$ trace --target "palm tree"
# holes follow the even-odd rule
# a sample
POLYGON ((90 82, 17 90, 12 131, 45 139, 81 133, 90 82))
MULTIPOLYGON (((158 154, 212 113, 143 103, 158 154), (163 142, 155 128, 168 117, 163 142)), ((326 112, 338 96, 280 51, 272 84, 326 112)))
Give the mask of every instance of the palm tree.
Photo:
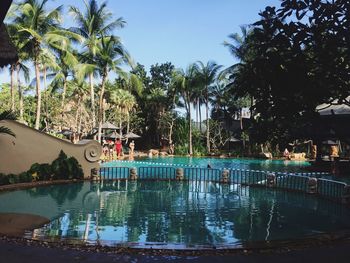
POLYGON ((24 112, 24 106, 23 95, 23 91, 20 78, 20 72, 22 72, 24 76, 25 81, 28 82, 29 82, 30 74, 29 68, 23 63, 21 61, 21 56, 22 58, 21 52, 18 52, 20 60, 18 61, 16 65, 17 77, 17 82, 19 98, 19 119, 22 123, 24 120, 24 116, 23 118, 24 112))
MULTIPOLYGON (((85 38, 84 45, 87 49, 85 56, 86 63, 93 64, 97 52, 99 40, 104 36, 108 35, 115 29, 124 27, 125 21, 120 17, 117 19, 110 22, 112 18, 112 13, 107 10, 107 4, 108 3, 104 2, 99 6, 96 0, 89 0, 89 2, 84 0, 85 6, 85 12, 83 13, 76 7, 70 5, 70 12, 73 16, 77 24, 77 27, 72 27, 70 30, 79 34, 85 38)), ((89 76, 90 86, 90 93, 92 116, 93 126, 96 126, 95 94, 94 87, 94 74, 97 72, 90 72, 89 76)))
POLYGON ((128 72, 130 73, 126 73, 119 77, 116 81, 117 84, 120 88, 128 91, 135 96, 141 97, 144 90, 144 84, 140 78, 135 74, 128 72))
POLYGON ((185 72, 181 69, 176 70, 174 74, 173 83, 176 87, 176 89, 180 91, 185 107, 189 124, 189 132, 188 136, 189 140, 189 154, 191 155, 193 154, 192 139, 192 130, 191 109, 192 95, 194 91, 198 85, 198 66, 194 63, 189 65, 185 72))
POLYGON ((17 29, 17 34, 19 34, 21 39, 26 39, 23 44, 23 49, 30 51, 30 56, 34 61, 36 84, 36 92, 37 98, 36 113, 35 128, 39 130, 41 110, 40 65, 40 56, 45 46, 54 47, 57 49, 65 49, 69 40, 67 37, 67 32, 60 28, 62 7, 62 5, 48 12, 46 9, 47 0, 26 0, 18 5, 13 24, 17 29))
POLYGON ((96 61, 99 69, 99 73, 102 79, 100 92, 99 97, 98 132, 98 140, 101 141, 101 132, 104 110, 103 103, 105 88, 106 81, 108 77, 109 72, 112 71, 116 72, 119 75, 123 75, 124 73, 120 66, 123 64, 131 64, 131 60, 129 55, 120 41, 117 37, 112 36, 108 37, 103 37, 100 41, 96 54, 96 61))
MULTIPOLYGON (((22 88, 21 83, 20 73, 23 73, 24 78, 26 82, 29 82, 29 78, 30 72, 28 67, 24 63, 30 59, 28 50, 26 50, 27 46, 23 44, 28 40, 23 38, 23 34, 18 34, 17 30, 18 30, 17 26, 11 23, 6 25, 13 44, 15 45, 19 59, 15 64, 10 66, 11 73, 11 98, 14 93, 13 88, 14 90, 13 79, 12 75, 14 72, 12 71, 16 70, 17 80, 17 84, 19 99, 19 120, 24 122, 23 115, 24 111, 23 96, 23 92, 22 88)), ((12 9, 11 7, 11 12, 8 13, 7 17, 11 20, 15 19, 15 14, 14 12, 15 6, 14 4, 12 9)), ((13 95, 11 106, 14 111, 14 97, 13 95)))
POLYGON ((200 80, 200 84, 203 88, 204 94, 204 99, 206 106, 206 130, 207 152, 210 153, 210 136, 209 117, 209 92, 210 94, 209 88, 215 81, 217 77, 217 75, 222 66, 218 65, 214 62, 213 61, 209 61, 206 65, 200 61, 198 63, 198 72, 200 80))
POLYGON ((128 133, 130 129, 130 113, 132 110, 136 105, 136 100, 135 98, 129 91, 120 89, 116 89, 111 92, 111 101, 112 103, 115 107, 118 112, 119 116, 120 137, 122 137, 122 115, 126 115, 127 126, 127 130, 126 133, 128 133))
POLYGON ((228 48, 231 55, 235 57, 240 60, 243 60, 247 50, 246 51, 244 43, 245 44, 248 38, 250 33, 248 29, 247 31, 247 26, 242 26, 240 27, 241 31, 241 35, 237 34, 239 33, 234 33, 229 35, 230 42, 226 41, 224 41, 223 45, 228 48))
POLYGON ((11 103, 11 111, 14 111, 15 107, 15 80, 16 64, 14 63, 10 65, 10 73, 11 77, 10 84, 11 103))

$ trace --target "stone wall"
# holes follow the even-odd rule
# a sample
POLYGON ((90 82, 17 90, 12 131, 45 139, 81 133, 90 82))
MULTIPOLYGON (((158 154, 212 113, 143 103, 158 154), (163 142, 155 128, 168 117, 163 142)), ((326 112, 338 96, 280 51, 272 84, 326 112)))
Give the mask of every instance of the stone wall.
POLYGON ((69 156, 75 157, 81 165, 84 172, 84 177, 89 178, 91 173, 91 169, 95 168, 99 168, 99 161, 102 151, 100 144, 96 141, 90 140, 83 140, 75 144, 73 144, 67 140, 63 140, 36 130, 18 122, 7 120, 0 122, 0 126, 4 126, 9 128, 16 134, 16 138, 5 134, 0 134, 0 173, 9 174, 11 173, 16 174, 26 171, 35 163, 50 163, 57 158, 61 150, 62 150, 69 156))

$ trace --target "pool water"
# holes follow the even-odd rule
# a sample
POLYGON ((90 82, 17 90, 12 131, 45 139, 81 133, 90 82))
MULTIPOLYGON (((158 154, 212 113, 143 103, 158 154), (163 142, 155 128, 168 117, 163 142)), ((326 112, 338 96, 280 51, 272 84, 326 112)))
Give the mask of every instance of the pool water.
POLYGON ((103 166, 111 166, 109 167, 118 166, 136 167, 148 165, 159 165, 186 166, 206 168, 210 164, 211 168, 222 169, 226 168, 229 169, 257 170, 285 172, 306 172, 306 169, 311 163, 304 161, 276 160, 251 159, 239 158, 219 158, 197 157, 160 157, 152 158, 146 157, 148 158, 139 158, 134 161, 118 161, 118 160, 102 164, 103 166))
POLYGON ((298 239, 325 233, 350 229, 350 211, 343 206, 309 195, 236 185, 222 185, 210 182, 116 181, 99 183, 87 182, 68 185, 56 185, 9 192, 0 194, 0 213, 25 213, 43 216, 50 219, 50 223, 32 231, 27 230, 24 237, 45 240, 70 240, 108 245, 125 244, 136 247, 184 248, 195 247, 241 247, 255 242, 298 239))

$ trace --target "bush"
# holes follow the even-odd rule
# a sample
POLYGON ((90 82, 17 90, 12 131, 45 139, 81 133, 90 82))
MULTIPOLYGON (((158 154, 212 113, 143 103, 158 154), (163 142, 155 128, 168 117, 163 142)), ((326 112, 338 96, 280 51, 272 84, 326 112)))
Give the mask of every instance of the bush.
POLYGON ((5 185, 9 184, 8 176, 4 174, 0 174, 0 185, 5 185))
POLYGON ((50 164, 44 163, 45 164, 34 163, 29 170, 18 175, 10 174, 0 174, 0 185, 15 184, 15 183, 28 182, 49 180, 70 179, 83 179, 84 175, 81 166, 77 160, 73 157, 68 158, 66 154, 62 150, 57 159, 50 164))
POLYGON ((53 179, 82 179, 84 175, 81 166, 78 162, 74 157, 67 158, 67 155, 62 151, 61 151, 58 158, 54 160, 51 166, 53 174, 53 179))

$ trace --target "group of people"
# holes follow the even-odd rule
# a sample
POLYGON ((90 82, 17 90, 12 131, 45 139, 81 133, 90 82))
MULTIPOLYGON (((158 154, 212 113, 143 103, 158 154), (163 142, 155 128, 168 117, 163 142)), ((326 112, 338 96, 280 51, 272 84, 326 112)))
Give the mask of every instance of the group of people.
MULTIPOLYGON (((117 159, 121 159, 120 158, 123 154, 123 147, 122 140, 119 138, 118 137, 115 141, 111 140, 103 140, 103 152, 105 157, 108 157, 108 159, 114 159, 114 153, 116 153, 116 155, 117 159)), ((134 140, 132 140, 129 145, 129 156, 133 156, 134 154, 135 144, 134 140)))

